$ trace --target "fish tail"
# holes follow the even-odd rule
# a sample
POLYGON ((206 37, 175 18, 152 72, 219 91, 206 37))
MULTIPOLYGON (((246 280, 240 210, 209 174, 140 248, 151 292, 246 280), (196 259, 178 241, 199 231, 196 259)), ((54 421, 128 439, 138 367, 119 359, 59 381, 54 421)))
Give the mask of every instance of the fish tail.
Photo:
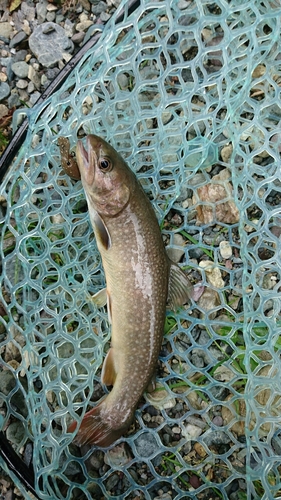
MULTIPOLYGON (((121 429, 113 429, 103 416, 102 417, 104 403, 102 402, 85 414, 77 434, 73 442, 78 446, 87 445, 94 445, 104 447, 110 446, 113 443, 120 437, 121 437, 125 430, 124 427, 121 429)), ((68 432, 74 432, 77 426, 77 422, 75 421, 68 426, 68 432)))

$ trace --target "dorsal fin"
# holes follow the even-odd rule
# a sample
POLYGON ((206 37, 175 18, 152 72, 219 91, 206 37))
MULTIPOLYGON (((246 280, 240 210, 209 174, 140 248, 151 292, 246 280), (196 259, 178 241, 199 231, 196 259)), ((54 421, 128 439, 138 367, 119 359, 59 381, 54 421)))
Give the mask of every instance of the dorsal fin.
POLYGON ((188 278, 178 265, 169 260, 170 268, 169 284, 168 293, 168 305, 171 309, 175 310, 179 307, 187 303, 192 295, 192 286, 188 278))

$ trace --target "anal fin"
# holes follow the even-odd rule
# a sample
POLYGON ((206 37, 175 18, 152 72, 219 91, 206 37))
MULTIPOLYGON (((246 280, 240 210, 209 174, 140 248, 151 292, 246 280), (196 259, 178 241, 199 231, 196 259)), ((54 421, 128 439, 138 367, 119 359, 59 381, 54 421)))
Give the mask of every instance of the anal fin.
POLYGON ((90 298, 95 303, 97 307, 102 307, 106 305, 107 303, 107 290, 108 289, 104 288, 100 290, 90 298))

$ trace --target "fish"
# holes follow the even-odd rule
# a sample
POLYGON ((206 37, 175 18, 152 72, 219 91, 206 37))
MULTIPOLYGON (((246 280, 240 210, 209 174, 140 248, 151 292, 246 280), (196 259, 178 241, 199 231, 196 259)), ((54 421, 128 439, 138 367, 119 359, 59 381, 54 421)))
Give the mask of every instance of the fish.
MULTIPOLYGON (((86 137, 86 149, 82 141, 78 141, 76 151, 77 163, 87 202, 89 215, 96 239, 97 246, 101 255, 106 281, 106 287, 95 294, 92 299, 99 307, 106 304, 111 328, 111 344, 104 361, 101 376, 102 383, 113 388, 99 403, 84 415, 74 441, 76 445, 93 445, 103 447, 108 447, 126 433, 132 423, 140 399, 152 380, 155 373, 163 336, 167 302, 171 308, 176 309, 190 300, 192 286, 184 272, 168 258, 155 212, 137 177, 117 151, 101 137, 91 134, 86 137)), ((75 420, 68 426, 68 432, 75 433, 79 425, 75 420)))

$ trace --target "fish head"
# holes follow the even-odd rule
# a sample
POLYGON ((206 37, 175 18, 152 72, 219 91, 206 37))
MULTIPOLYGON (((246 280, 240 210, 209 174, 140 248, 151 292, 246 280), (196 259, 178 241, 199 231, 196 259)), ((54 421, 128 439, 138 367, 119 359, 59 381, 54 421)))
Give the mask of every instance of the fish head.
POLYGON ((108 144, 105 140, 95 135, 88 135, 86 139, 86 149, 81 141, 78 141, 76 152, 76 156, 82 182, 89 205, 97 212, 102 215, 109 216, 114 216, 121 212, 128 203, 132 192, 136 183, 136 178, 126 163, 113 147, 108 144))

